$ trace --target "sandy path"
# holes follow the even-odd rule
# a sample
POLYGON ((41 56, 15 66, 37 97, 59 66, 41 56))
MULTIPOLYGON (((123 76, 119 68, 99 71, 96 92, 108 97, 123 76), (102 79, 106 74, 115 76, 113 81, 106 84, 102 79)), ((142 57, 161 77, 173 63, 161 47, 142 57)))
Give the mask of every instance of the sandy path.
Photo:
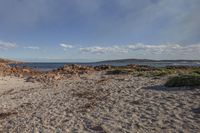
MULTIPOLYGON (((109 76, 98 74, 94 75, 89 75, 63 80, 56 85, 52 86, 40 86, 27 83, 23 83, 23 87, 15 86, 16 93, 6 93, 0 97, 0 105, 4 105, 0 111, 0 128, 3 132, 7 131, 14 132, 66 132, 92 132, 102 133, 109 132, 118 133, 122 132, 126 133, 139 132, 196 132, 200 131, 200 89, 171 91, 162 86, 163 80, 159 79, 155 79, 129 76, 109 76), (16 104, 11 104, 14 100, 16 104)), ((5 88, 3 92, 7 91, 5 88)))

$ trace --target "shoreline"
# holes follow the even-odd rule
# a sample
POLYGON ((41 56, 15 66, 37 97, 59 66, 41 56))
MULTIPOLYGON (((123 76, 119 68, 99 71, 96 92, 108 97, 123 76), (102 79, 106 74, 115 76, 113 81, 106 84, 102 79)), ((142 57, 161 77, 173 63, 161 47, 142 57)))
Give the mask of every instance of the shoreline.
MULTIPOLYGON (((143 59, 117 59, 115 60, 103 60, 86 62, 72 61, 70 62, 69 60, 68 62, 64 61, 58 61, 54 62, 50 61, 42 62, 18 62, 17 64, 15 63, 10 63, 10 66, 17 66, 22 68, 24 67, 28 67, 34 69, 47 71, 57 69, 60 67, 62 67, 65 65, 75 65, 73 64, 84 66, 92 66, 92 67, 104 65, 116 66, 126 66, 132 64, 139 65, 143 65, 151 67, 155 67, 159 68, 159 67, 178 66, 196 67, 200 67, 200 60, 186 60, 182 59, 172 60, 161 60, 143 59)), ((9 62, 11 60, 9 60, 6 61, 9 62)), ((0 63, 1 61, 2 60, 0 58, 0 63)), ((11 61, 13 62, 15 62, 16 61, 11 61)), ((4 59, 2 59, 3 60, 7 60, 4 59)))

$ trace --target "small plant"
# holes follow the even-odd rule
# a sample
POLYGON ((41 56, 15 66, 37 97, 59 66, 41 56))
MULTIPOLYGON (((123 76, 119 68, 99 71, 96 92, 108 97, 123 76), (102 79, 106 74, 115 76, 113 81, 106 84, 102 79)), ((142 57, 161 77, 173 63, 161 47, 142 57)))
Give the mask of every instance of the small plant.
POLYGON ((170 87, 174 87, 189 86, 200 86, 200 75, 198 74, 190 74, 186 75, 180 75, 172 78, 168 80, 165 84, 165 86, 170 87))

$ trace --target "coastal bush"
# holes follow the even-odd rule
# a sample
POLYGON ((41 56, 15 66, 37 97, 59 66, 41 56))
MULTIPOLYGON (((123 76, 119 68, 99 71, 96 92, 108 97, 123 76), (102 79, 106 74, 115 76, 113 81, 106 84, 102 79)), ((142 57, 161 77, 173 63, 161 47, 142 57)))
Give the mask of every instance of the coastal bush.
POLYGON ((137 76, 146 77, 147 75, 147 74, 143 72, 139 72, 137 73, 133 73, 137 76))
POLYGON ((139 71, 134 72, 138 74, 135 75, 139 76, 150 77, 160 77, 164 76, 175 73, 170 70, 157 69, 159 70, 145 71, 141 71, 137 72, 139 71))
POLYGON ((107 70, 107 74, 110 75, 115 74, 113 75, 122 74, 133 74, 134 76, 149 77, 160 77, 170 75, 179 75, 177 74, 184 75, 188 75, 193 73, 194 74, 199 74, 200 76, 200 67, 168 67, 170 68, 166 67, 154 68, 142 66, 133 65, 129 66, 131 65, 127 66, 122 66, 112 67, 112 69, 107 70))
POLYGON ((116 70, 111 70, 107 71, 107 73, 105 74, 112 75, 124 74, 128 74, 132 72, 130 70, 122 69, 114 69, 116 70))
POLYGON ((168 71, 160 70, 161 71, 156 71, 152 72, 152 74, 150 75, 155 76, 164 76, 170 73, 168 71))
POLYGON ((194 70, 193 73, 200 74, 200 70, 194 70))
POLYGON ((200 75, 198 74, 189 74, 187 75, 180 75, 172 78, 168 80, 165 84, 166 87, 174 87, 189 86, 200 86, 200 75))

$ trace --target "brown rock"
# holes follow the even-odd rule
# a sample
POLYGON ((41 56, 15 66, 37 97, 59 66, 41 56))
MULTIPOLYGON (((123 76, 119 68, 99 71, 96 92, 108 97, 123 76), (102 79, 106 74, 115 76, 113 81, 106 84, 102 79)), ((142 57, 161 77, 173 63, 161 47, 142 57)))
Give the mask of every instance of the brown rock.
POLYGON ((32 71, 30 70, 25 68, 21 70, 26 73, 30 73, 32 71))

